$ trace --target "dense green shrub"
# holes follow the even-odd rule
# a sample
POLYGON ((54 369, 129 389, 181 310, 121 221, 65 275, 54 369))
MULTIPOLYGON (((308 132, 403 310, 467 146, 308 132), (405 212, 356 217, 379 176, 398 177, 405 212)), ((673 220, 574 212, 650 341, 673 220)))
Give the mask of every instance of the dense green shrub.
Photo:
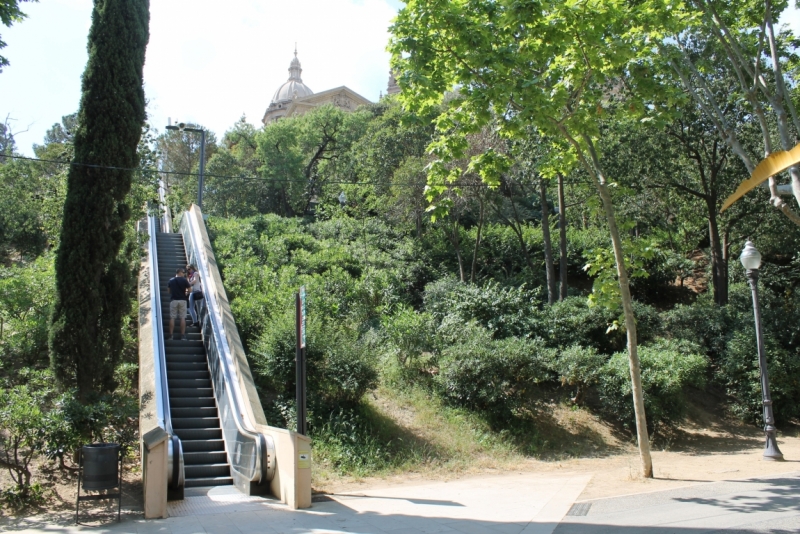
POLYGON ((618 318, 616 314, 605 308, 597 306, 590 306, 585 297, 569 297, 563 301, 557 302, 545 309, 536 325, 536 334, 547 340, 548 344, 555 347, 566 347, 575 344, 586 346, 592 346, 604 353, 611 353, 620 349, 624 344, 624 337, 619 330, 608 330, 618 318))
MULTIPOLYGON (((728 343, 724 355, 719 359, 717 376, 731 399, 730 410, 743 420, 759 425, 763 423, 762 398, 758 357, 754 327, 735 333, 728 343)), ((765 350, 776 424, 785 423, 800 416, 800 354, 796 348, 785 347, 772 336, 767 336, 765 340, 765 350)))
MULTIPOLYGON (((343 326, 326 322, 311 316, 309 320, 306 349, 309 403, 316 402, 331 406, 356 404, 365 392, 377 386, 377 377, 372 348, 366 343, 359 340, 357 332, 343 326)), ((295 330, 293 314, 282 314, 273 318, 272 328, 264 333, 256 342, 250 355, 259 384, 266 393, 287 398, 293 397, 295 390, 295 330)))
POLYGON ((0 387, 0 440, 0 462, 9 473, 14 484, 12 491, 3 496, 14 504, 24 504, 31 496, 36 497, 37 493, 32 487, 30 465, 36 454, 42 451, 45 445, 47 428, 46 408, 55 394, 49 379, 42 372, 30 378, 29 383, 21 384, 6 388, 0 387))
POLYGON ((594 347, 585 347, 576 344, 566 348, 551 352, 546 363, 548 369, 554 373, 562 386, 575 387, 574 403, 580 403, 587 388, 594 385, 598 382, 603 367, 608 359, 607 355, 599 354, 594 347))
POLYGON ((521 404, 532 387, 547 379, 547 371, 544 364, 551 349, 545 349, 543 341, 512 337, 494 341, 487 335, 478 334, 461 339, 459 343, 444 348, 439 359, 439 371, 434 380, 438 392, 451 403, 484 412, 495 421, 507 420, 521 404))
POLYGON ((452 277, 446 277, 426 286, 425 295, 425 309, 440 321, 444 316, 452 314, 458 315, 465 322, 474 320, 492 332, 495 338, 503 338, 511 336, 526 337, 530 335, 530 322, 532 317, 538 314, 538 309, 542 301, 542 290, 528 290, 524 285, 519 287, 503 287, 495 282, 489 282, 482 286, 461 283, 452 277))
POLYGON ((47 347, 47 325, 54 298, 54 274, 52 256, 44 256, 29 264, 16 265, 9 268, 0 267, 0 377, 3 373, 13 378, 14 372, 24 367, 43 369, 49 362, 47 347))
POLYGON ((426 352, 432 352, 434 348, 435 327, 432 315, 428 313, 420 313, 407 306, 400 306, 394 314, 384 317, 381 324, 387 343, 386 352, 394 356, 401 365, 412 364, 416 361, 426 352))
POLYGON ((727 307, 715 306, 710 294, 699 296, 695 303, 689 305, 681 304, 663 314, 664 322, 664 329, 673 338, 692 340, 699 345, 704 352, 713 359, 723 354, 730 335, 731 325, 730 313, 727 307))
MULTIPOLYGON (((685 394, 688 387, 701 387, 705 384, 708 365, 708 358, 700 353, 700 347, 688 341, 660 339, 650 345, 640 346, 638 351, 640 362, 646 414, 650 433, 663 425, 673 425, 684 417, 686 406, 685 394)), ((602 369, 600 379, 600 395, 604 411, 631 428, 634 424, 634 416, 628 356, 625 351, 613 355, 602 369)))
MULTIPOLYGON (((602 353, 609 354, 623 349, 627 341, 626 334, 618 313, 601 306, 592 306, 585 297, 571 297, 544 308, 533 328, 535 334, 546 339, 549 345, 555 347, 567 347, 575 344, 594 347, 602 353)), ((637 336, 640 343, 646 343, 661 332, 661 318, 653 307, 634 301, 634 310, 637 321, 637 336)))

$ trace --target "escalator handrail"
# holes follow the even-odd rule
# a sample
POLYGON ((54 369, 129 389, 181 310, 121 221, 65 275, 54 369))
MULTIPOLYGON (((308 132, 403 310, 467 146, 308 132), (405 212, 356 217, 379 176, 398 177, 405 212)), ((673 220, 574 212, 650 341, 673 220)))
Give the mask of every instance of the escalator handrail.
POLYGON ((264 457, 269 448, 266 443, 264 435, 257 430, 244 409, 245 400, 239 383, 231 349, 228 342, 218 298, 219 291, 224 290, 217 287, 214 279, 209 274, 208 258, 203 247, 198 245, 203 242, 196 218, 191 213, 187 212, 183 214, 181 226, 187 225, 190 239, 186 240, 186 246, 191 248, 194 253, 196 265, 199 271, 203 285, 204 300, 207 308, 212 331, 217 347, 219 347, 221 368, 226 384, 225 391, 231 404, 234 408, 231 412, 238 431, 243 435, 254 441, 259 452, 256 468, 260 471, 259 482, 262 483, 271 478, 267 461, 264 457))
POLYGON ((156 414, 158 423, 169 435, 173 434, 170 412, 169 397, 166 369, 165 343, 163 335, 163 318, 161 306, 156 238, 157 229, 155 216, 149 216, 148 220, 149 244, 150 296, 151 312, 153 316, 153 332, 152 337, 156 388, 155 395, 156 414))
POLYGON ((150 292, 150 302, 153 321, 152 343, 154 363, 155 389, 155 400, 157 424, 169 435, 168 450, 168 483, 173 487, 182 487, 184 480, 184 467, 182 445, 173 430, 170 407, 166 363, 166 355, 160 291, 160 279, 158 267, 157 240, 157 217, 152 215, 148 217, 150 292))

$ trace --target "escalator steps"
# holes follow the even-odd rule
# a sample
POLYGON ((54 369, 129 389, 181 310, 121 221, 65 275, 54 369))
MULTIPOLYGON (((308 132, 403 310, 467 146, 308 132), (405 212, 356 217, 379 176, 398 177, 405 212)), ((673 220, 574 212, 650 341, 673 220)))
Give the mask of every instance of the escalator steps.
MULTIPOLYGON (((172 340, 169 335, 169 306, 170 298, 167 283, 179 267, 184 268, 187 262, 183 240, 181 234, 168 234, 158 233, 156 239, 159 275, 160 295, 162 307, 167 371, 171 416, 174 433, 180 438, 183 451, 185 482, 185 487, 232 485, 232 479, 215 400, 210 372, 199 328, 191 326, 191 318, 187 312, 185 331, 188 341, 172 340)), ((174 335, 180 336, 180 320, 175 320, 174 335)))

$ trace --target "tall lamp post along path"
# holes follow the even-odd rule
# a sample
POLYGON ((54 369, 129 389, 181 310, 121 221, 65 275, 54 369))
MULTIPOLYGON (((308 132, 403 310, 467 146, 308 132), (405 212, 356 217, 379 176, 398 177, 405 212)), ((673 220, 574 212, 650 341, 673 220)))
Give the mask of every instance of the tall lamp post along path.
POLYGON ((170 124, 165 127, 168 130, 172 130, 193 132, 201 134, 200 159, 197 205, 202 209, 202 205, 204 181, 205 155, 206 131, 201 127, 195 125, 183 123, 179 123, 175 125, 170 124))
POLYGON ((740 257, 740 261, 746 270, 746 274, 752 293, 756 332, 756 336, 761 383, 766 441, 763 457, 765 460, 778 461, 783 460, 783 455, 779 449, 776 439, 776 430, 771 397, 770 393, 768 372, 762 333, 761 318, 758 297, 758 279, 761 262, 761 255, 751 241, 747 241, 740 257))

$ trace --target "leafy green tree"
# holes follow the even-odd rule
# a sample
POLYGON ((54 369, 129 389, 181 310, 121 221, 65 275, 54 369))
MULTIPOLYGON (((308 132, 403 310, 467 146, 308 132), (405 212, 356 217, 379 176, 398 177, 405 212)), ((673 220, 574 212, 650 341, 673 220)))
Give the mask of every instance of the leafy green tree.
POLYGON ((330 189, 325 185, 330 181, 353 181, 353 162, 346 157, 349 148, 362 135, 370 114, 363 109, 348 113, 331 105, 326 105, 300 116, 278 121, 268 125, 256 136, 259 156, 263 163, 260 172, 268 187, 269 211, 286 216, 309 215, 314 205, 324 200, 336 202, 335 198, 341 190, 340 186, 330 189))
MULTIPOLYGON (((643 476, 653 477, 636 340, 636 327, 623 248, 603 161, 596 145, 599 119, 604 114, 642 113, 650 109, 641 93, 651 89, 652 79, 648 69, 653 39, 661 39, 666 16, 656 16, 661 3, 614 0, 562 2, 556 1, 411 0, 395 20, 389 47, 393 55, 392 66, 399 74, 402 101, 415 109, 427 110, 446 103, 446 109, 437 120, 438 138, 430 147, 440 161, 433 163, 428 183, 432 200, 458 175, 446 166, 446 160, 463 156, 467 145, 465 137, 495 119, 502 134, 510 138, 521 138, 533 126, 552 146, 546 175, 564 171, 578 163, 592 178, 603 207, 611 237, 620 296, 628 339, 629 363, 643 476), (447 91, 454 93, 447 103, 444 98, 447 91)), ((472 159, 474 165, 489 184, 496 186, 509 161, 494 150, 472 159)))
MULTIPOLYGON (((686 9, 691 15, 692 25, 676 31, 661 44, 662 54, 675 80, 690 96, 702 110, 707 120, 712 123, 717 134, 740 159, 751 174, 763 155, 769 155, 778 149, 791 150, 800 132, 800 120, 788 89, 797 83, 787 75, 787 66, 797 62, 792 33, 780 35, 775 31, 774 24, 787 6, 786 1, 755 3, 748 0, 732 1, 705 0, 687 3, 686 9), (742 137, 741 123, 731 121, 725 112, 729 102, 734 102, 761 128, 762 146, 754 150, 742 137), (721 75, 733 81, 722 95, 714 88, 721 75)), ((777 180, 773 176, 769 181, 770 203, 796 224, 800 225, 800 218, 780 196, 777 180)), ((800 204, 800 167, 794 166, 789 169, 791 191, 800 204)))
POLYGON ((56 263, 56 296, 50 339, 51 361, 55 376, 63 386, 76 386, 79 399, 86 399, 91 392, 112 390, 114 368, 122 347, 121 326, 130 304, 126 289, 131 278, 131 269, 121 248, 132 209, 126 202, 138 161, 137 149, 145 118, 145 103, 142 78, 145 50, 149 35, 149 5, 147 1, 98 0, 94 7, 89 38, 89 58, 82 82, 82 95, 74 141, 75 163, 70 167, 59 248, 56 263))
POLYGON ((257 156, 256 130, 243 116, 232 128, 225 133, 219 146, 208 162, 206 169, 204 200, 204 213, 226 217, 245 217, 267 212, 266 199, 268 194, 266 184, 258 178, 258 170, 264 162, 257 156))
MULTIPOLYGON (((158 154, 159 170, 167 172, 163 176, 167 192, 167 202, 175 216, 188 208, 191 204, 196 202, 198 189, 200 154, 202 136, 197 132, 181 130, 168 130, 155 140, 155 148, 158 154)), ((213 157, 217 148, 216 137, 213 132, 206 130, 206 138, 205 155, 207 160, 213 157)), ((198 128, 204 128, 201 124, 198 128)))
MULTIPOLYGON (((11 27, 12 24, 22 21, 27 16, 19 9, 19 4, 23 2, 34 1, 34 2, 39 0, 0 0, 0 22, 7 27, 11 27)), ((2 72, 2 68, 9 65, 8 59, 0 55, 0 72, 2 72)), ((0 49, 4 48, 7 46, 5 42, 0 39, 0 49)))

